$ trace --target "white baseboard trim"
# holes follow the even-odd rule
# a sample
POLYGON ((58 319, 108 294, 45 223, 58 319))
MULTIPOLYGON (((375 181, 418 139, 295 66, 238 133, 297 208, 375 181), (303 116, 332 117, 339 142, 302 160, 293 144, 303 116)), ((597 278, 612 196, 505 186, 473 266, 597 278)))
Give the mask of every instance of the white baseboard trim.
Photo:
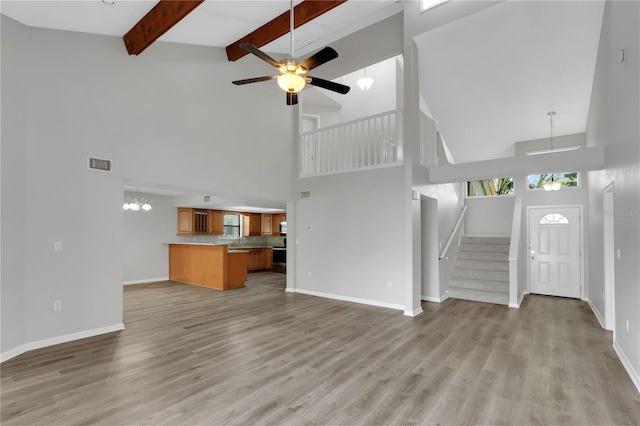
POLYGON ((614 349, 618 356, 621 362, 632 380, 638 391, 640 394, 640 376, 635 370, 622 349, 619 345, 615 339, 613 345, 614 349))
POLYGON ((517 303, 509 303, 508 307, 513 308, 517 308, 518 310, 520 306, 525 295, 529 294, 528 292, 524 291, 520 294, 517 303))
POLYGON ((437 297, 429 297, 423 296, 422 295, 421 300, 431 302, 437 303, 441 303, 448 299, 448 294, 443 295, 445 296, 437 297))
POLYGON ((138 280, 125 281, 124 280, 123 285, 130 285, 141 284, 157 282, 162 281, 167 281, 170 279, 167 277, 161 277, 159 278, 142 279, 138 280))
POLYGON ((55 337, 36 341, 27 343, 4 352, 0 356, 0 363, 4 362, 21 354, 29 351, 45 347, 82 339, 125 329, 123 322, 109 326, 88 330, 55 337))
POLYGON ((420 307, 410 311, 412 310, 404 310, 404 316, 413 317, 415 317, 420 314, 423 313, 423 309, 420 307))
POLYGON ((285 292, 295 293, 296 291, 296 289, 295 288, 287 287, 286 286, 285 292))
POLYGON ((301 289, 287 289, 286 291, 320 297, 349 302, 357 303, 374 306, 387 308, 404 311, 404 306, 402 305, 389 303, 366 299, 357 298, 346 296, 332 294, 301 289))
POLYGON ((589 298, 588 298, 584 300, 588 303, 597 319, 600 325, 603 329, 606 329, 604 320, 594 304, 593 303, 589 298))

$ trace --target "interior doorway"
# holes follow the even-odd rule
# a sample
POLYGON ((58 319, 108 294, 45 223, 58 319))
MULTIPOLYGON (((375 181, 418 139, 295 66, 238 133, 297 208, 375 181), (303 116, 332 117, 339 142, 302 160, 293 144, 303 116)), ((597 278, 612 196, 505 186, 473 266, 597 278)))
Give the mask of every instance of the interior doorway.
POLYGON ((603 293, 605 312, 605 329, 614 331, 614 341, 615 339, 615 294, 614 290, 615 286, 614 261, 614 195, 613 181, 603 189, 603 215, 604 237, 603 243, 604 259, 604 295, 603 293))
POLYGON ((529 255, 529 285, 531 293, 572 298, 582 298, 583 285, 582 260, 582 229, 581 216, 582 206, 536 206, 527 208, 529 255))

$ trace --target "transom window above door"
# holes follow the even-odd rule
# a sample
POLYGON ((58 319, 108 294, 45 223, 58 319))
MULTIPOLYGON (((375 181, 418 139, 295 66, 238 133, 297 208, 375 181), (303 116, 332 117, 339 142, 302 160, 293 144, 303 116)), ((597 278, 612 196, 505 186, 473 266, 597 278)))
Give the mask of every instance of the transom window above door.
POLYGON ((569 220, 564 216, 562 214, 554 213, 549 213, 541 218, 539 222, 539 224, 569 224, 569 220))

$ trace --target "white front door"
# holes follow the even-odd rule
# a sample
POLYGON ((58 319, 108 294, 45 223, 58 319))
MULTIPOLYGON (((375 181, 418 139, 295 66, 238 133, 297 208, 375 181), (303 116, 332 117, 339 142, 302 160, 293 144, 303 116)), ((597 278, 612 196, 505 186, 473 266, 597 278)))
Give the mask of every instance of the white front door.
POLYGON ((581 294, 580 211, 580 207, 530 207, 529 212, 529 231, 530 293, 576 298, 580 298, 581 294))

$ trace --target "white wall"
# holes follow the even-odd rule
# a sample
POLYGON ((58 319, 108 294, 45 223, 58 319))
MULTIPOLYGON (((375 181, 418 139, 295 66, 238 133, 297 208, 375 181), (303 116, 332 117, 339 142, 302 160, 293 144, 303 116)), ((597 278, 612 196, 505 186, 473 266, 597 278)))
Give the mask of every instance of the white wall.
POLYGON ((346 122, 396 109, 396 58, 393 57, 380 62, 366 67, 367 76, 374 78, 374 83, 370 89, 366 91, 361 90, 356 83, 358 79, 364 76, 364 71, 360 70, 343 76, 339 81, 351 87, 351 91, 341 99, 342 106, 339 110, 339 122, 346 122))
POLYGON ((0 177, 2 198, 0 215, 1 219, 0 229, 2 234, 0 255, 1 265, 0 291, 1 307, 1 329, 0 354, 21 345, 24 340, 24 278, 25 246, 24 235, 26 223, 25 219, 27 166, 26 147, 27 132, 25 116, 26 99, 23 95, 27 89, 26 80, 20 77, 25 71, 23 52, 27 34, 26 28, 12 21, 3 19, 1 45, 2 58, 1 65, 1 85, 2 121, 0 143, 1 173, 0 177), (6 30, 17 34, 15 43, 4 36, 6 30))
POLYGON ((3 215, 2 258, 15 266, 2 271, 3 306, 16 306, 3 311, 3 323, 12 328, 2 335, 2 354, 24 346, 117 326, 122 322, 123 236, 122 191, 124 180, 276 199, 286 200, 290 191, 294 144, 290 134, 293 110, 285 105, 284 97, 276 85, 262 84, 239 87, 230 84, 234 79, 258 75, 263 64, 251 56, 229 64, 222 49, 157 42, 140 56, 128 56, 120 38, 27 28, 2 15, 2 103, 16 108, 2 108, 2 147, 3 215), (86 165, 88 155, 114 160, 112 173, 89 171, 86 165), (53 312, 52 301, 63 300, 63 311, 53 312), (53 241, 63 241, 63 252, 53 252, 53 241), (12 203, 12 211, 5 216, 7 202, 12 203), (5 193, 5 182, 15 186, 5 193), (28 113, 20 114, 23 105, 28 113))
POLYGON ((137 197, 146 199, 153 208, 149 211, 124 211, 123 279, 124 283, 146 280, 167 279, 168 275, 168 248, 163 242, 176 241, 176 231, 177 211, 173 204, 172 197, 152 194, 138 193, 125 191, 124 199, 137 197))
POLYGON ((469 235, 498 236, 510 236, 512 226, 515 197, 511 196, 496 196, 492 197, 472 197, 466 198, 465 203, 468 208, 464 218, 465 224, 465 234, 469 235))
POLYGON ((640 44, 640 4, 636 2, 607 1, 605 8, 587 128, 587 145, 592 146, 605 146, 606 161, 605 170, 588 172, 589 226, 589 296, 598 311, 604 315, 604 303, 602 296, 604 289, 603 254, 603 198, 602 191, 609 182, 614 181, 614 220, 615 248, 621 250, 621 258, 615 260, 615 346, 623 361, 640 391, 640 288, 639 284, 640 270, 640 163, 640 130, 638 124, 640 113, 640 64, 639 60, 640 44), (618 58, 620 48, 628 51, 627 60, 621 64, 618 58), (629 320, 629 332, 625 327, 629 320))
POLYGON ((402 309, 404 289, 404 242, 402 218, 403 214, 403 167, 390 167, 366 171, 300 179, 300 189, 311 191, 311 197, 296 201, 297 218, 296 232, 298 243, 296 247, 296 291, 318 292, 337 297, 349 297, 402 309), (392 281, 392 287, 387 286, 387 281, 392 281))
MULTIPOLYGON (((453 229, 462 209, 462 202, 459 184, 442 184, 438 185, 430 185, 416 188, 421 194, 437 200, 438 204, 437 208, 438 214, 437 223, 438 247, 439 253, 443 249, 453 229)), ((439 260, 439 288, 435 292, 430 288, 422 288, 422 297, 430 300, 441 299, 447 295, 450 277, 459 248, 458 239, 454 237, 454 240, 446 254, 446 258, 439 260)))

